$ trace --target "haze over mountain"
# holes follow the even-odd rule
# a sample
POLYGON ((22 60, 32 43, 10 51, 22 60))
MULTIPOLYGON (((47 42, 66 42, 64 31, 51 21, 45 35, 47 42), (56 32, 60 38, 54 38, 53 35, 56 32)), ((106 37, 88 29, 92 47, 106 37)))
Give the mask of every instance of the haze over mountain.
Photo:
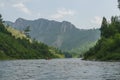
POLYGON ((22 18, 18 18, 15 22, 6 21, 7 24, 21 31, 24 31, 29 25, 30 27, 30 32, 29 34, 31 37, 32 38, 45 43, 51 46, 54 46, 62 50, 65 50, 63 51, 69 50, 80 47, 82 45, 86 44, 90 42, 94 42, 99 39, 100 35, 100 31, 97 29, 92 29, 88 30, 80 29, 76 28, 73 24, 67 21, 58 22, 53 20, 42 19, 42 18, 35 20, 26 20, 22 18))
POLYGON ((15 59, 41 59, 56 58, 63 58, 64 56, 64 54, 60 51, 54 48, 48 46, 43 43, 40 42, 40 43, 27 37, 26 36, 25 34, 21 34, 21 32, 12 28, 8 26, 3 25, 3 22, 0 16, 0 60, 15 59))

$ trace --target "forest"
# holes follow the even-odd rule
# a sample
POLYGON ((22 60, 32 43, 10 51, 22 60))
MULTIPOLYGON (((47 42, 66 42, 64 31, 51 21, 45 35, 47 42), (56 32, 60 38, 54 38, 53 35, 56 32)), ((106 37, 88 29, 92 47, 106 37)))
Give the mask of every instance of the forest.
POLYGON ((114 17, 114 16, 111 17, 111 21, 110 23, 105 19, 107 18, 103 17, 102 24, 100 29, 101 33, 101 37, 98 41, 94 47, 90 48, 91 49, 84 54, 84 59, 95 60, 120 60, 120 45, 119 47, 120 43, 120 18, 117 16, 114 17))
POLYGON ((64 56, 61 51, 55 48, 47 46, 46 44, 39 42, 35 40, 31 40, 28 38, 22 37, 24 38, 17 37, 17 39, 15 35, 14 37, 13 34, 6 29, 9 28, 4 25, 4 22, 1 15, 0 16, 0 60, 9 59, 41 59, 45 58, 43 59, 56 58, 60 58, 64 57, 64 56))

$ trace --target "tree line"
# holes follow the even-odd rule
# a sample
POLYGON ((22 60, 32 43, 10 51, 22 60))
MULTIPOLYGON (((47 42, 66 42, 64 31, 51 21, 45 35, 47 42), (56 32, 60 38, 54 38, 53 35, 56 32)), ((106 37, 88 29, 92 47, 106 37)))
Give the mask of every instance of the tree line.
MULTIPOLYGON (((32 42, 27 38, 15 38, 15 36, 11 36, 13 35, 9 32, 8 32, 6 28, 7 28, 4 24, 4 22, 1 15, 0 16, 0 60, 3 59, 39 59, 43 58, 41 59, 52 58, 57 58, 64 57, 64 55, 58 50, 54 48, 52 48, 43 43, 39 42, 35 40, 32 40, 32 42)), ((26 28, 26 32, 28 31, 26 28)))
MULTIPOLYGON (((103 18, 100 30, 101 32, 101 37, 98 41, 95 46, 89 49, 89 51, 87 51, 84 55, 84 59, 95 60, 120 60, 120 17, 118 16, 113 16, 112 15, 111 20, 109 23, 105 17, 103 17, 103 18)), ((120 0, 118 0, 118 7, 120 10, 120 0)))

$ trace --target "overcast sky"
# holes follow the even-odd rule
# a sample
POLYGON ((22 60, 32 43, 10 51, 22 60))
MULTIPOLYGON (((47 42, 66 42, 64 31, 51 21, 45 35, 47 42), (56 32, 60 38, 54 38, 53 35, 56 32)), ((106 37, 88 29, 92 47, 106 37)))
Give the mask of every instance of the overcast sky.
POLYGON ((0 0, 0 15, 1 13, 5 21, 6 20, 13 21, 13 22, 18 18, 20 17, 23 18, 30 20, 32 20, 40 18, 45 18, 50 20, 65 21, 63 20, 68 21, 75 25, 77 27, 81 29, 99 28, 101 23, 102 17, 104 16, 108 19, 110 19, 111 16, 119 15, 120 12, 119 11, 117 7, 117 0, 0 0))

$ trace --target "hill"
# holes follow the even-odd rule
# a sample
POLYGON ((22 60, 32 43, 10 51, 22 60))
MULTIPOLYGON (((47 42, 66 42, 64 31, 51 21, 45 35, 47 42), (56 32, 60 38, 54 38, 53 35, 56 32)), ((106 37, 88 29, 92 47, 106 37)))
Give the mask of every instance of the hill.
POLYGON ((57 58, 64 57, 64 55, 58 50, 54 48, 48 46, 42 43, 38 42, 34 40, 33 39, 31 43, 30 41, 27 37, 26 39, 26 36, 23 34, 20 34, 24 36, 17 36, 12 34, 17 33, 19 33, 20 35, 19 31, 15 30, 16 29, 9 28, 5 26, 4 26, 2 21, 0 21, 0 60, 3 59, 34 59, 49 58, 57 58), (12 30, 13 33, 9 32, 12 30))
POLYGON ((99 29, 92 29, 88 30, 80 29, 77 28, 72 24, 71 23, 66 21, 60 22, 55 21, 51 20, 44 19, 30 20, 26 20, 22 18, 18 18, 15 22, 6 21, 6 25, 7 24, 14 27, 16 29, 21 30, 19 31, 24 31, 26 27, 27 28, 29 25, 30 31, 29 36, 30 34, 31 38, 42 42, 48 45, 56 47, 62 50, 63 51, 67 51, 71 52, 71 49, 73 53, 73 49, 78 49, 82 47, 82 45, 87 45, 87 43, 91 43, 95 42, 99 39, 100 35, 100 33, 99 29))
POLYGON ((94 47, 89 50, 89 51, 85 53, 84 58, 84 59, 95 60, 112 60, 112 61, 116 60, 120 60, 120 17, 114 16, 116 17, 112 17, 111 19, 111 23, 108 23, 105 17, 104 16, 102 23, 100 31, 101 29, 101 38, 94 47))

